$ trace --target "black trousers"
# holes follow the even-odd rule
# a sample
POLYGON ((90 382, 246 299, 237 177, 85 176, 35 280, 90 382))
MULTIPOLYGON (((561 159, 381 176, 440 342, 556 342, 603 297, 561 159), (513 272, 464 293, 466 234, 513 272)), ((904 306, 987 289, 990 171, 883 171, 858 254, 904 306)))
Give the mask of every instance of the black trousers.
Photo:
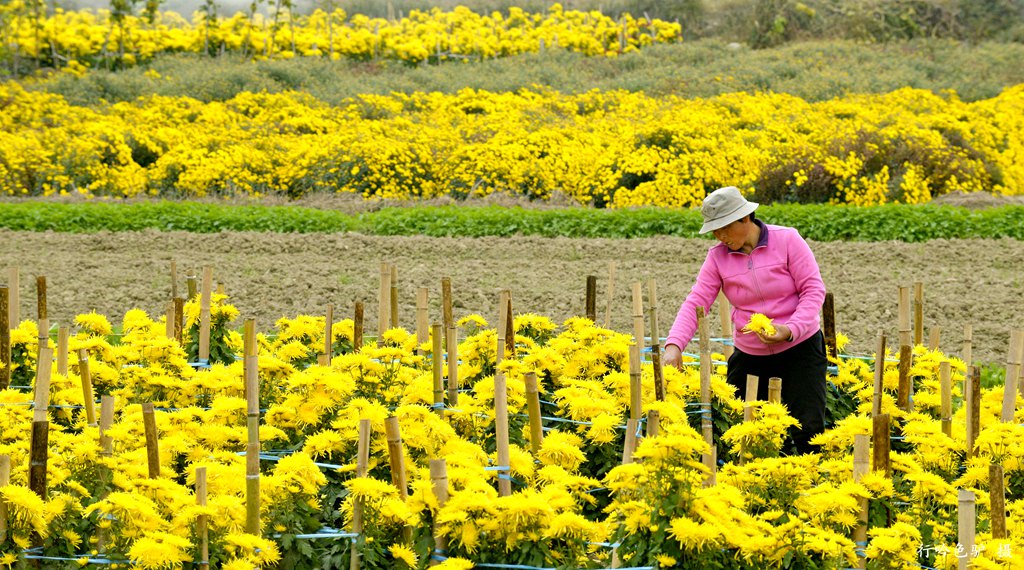
POLYGON ((728 383, 737 388, 739 398, 745 398, 747 374, 759 377, 757 400, 768 401, 768 385, 770 377, 779 377, 782 381, 781 398, 792 416, 800 422, 800 429, 792 428, 790 433, 798 453, 819 452, 819 447, 810 445, 809 440, 814 436, 824 431, 826 407, 826 385, 827 363, 823 334, 819 330, 815 335, 779 353, 772 355, 752 355, 735 348, 729 359, 727 378, 728 383))

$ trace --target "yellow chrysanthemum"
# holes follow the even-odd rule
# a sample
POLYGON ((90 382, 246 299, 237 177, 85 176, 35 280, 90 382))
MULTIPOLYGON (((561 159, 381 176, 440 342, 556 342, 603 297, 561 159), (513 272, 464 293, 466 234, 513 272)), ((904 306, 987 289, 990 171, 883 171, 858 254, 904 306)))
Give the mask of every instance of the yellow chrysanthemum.
POLYGON ((755 313, 750 316, 750 321, 743 327, 742 331, 749 333, 762 333, 766 335, 774 335, 776 331, 771 319, 765 315, 760 313, 755 313))

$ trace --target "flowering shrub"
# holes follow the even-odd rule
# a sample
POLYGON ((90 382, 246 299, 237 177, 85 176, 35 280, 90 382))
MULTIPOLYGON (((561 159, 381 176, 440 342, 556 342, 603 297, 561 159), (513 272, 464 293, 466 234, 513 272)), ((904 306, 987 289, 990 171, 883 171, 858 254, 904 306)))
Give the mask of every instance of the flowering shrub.
MULTIPOLYGON (((983 390, 981 427, 973 456, 966 456, 965 410, 956 410, 950 436, 942 432, 937 377, 940 363, 951 363, 955 399, 960 399, 965 363, 918 345, 913 368, 915 409, 909 413, 895 406, 896 364, 885 367, 882 411, 896 418, 892 477, 877 470, 854 482, 851 453, 855 435, 871 433, 872 372, 863 360, 840 353, 830 383, 850 404, 814 442, 822 446, 820 455, 786 456, 783 442, 793 421, 783 405, 757 402, 754 422, 740 423, 742 404, 717 368, 712 376, 712 406, 723 425, 716 440, 720 462, 713 485, 702 457, 711 448, 691 423, 701 389, 697 366, 665 369, 666 399, 656 401, 652 366, 641 367, 643 412, 659 412, 659 434, 641 437, 629 464, 621 457, 630 402, 628 355, 631 338, 576 317, 558 326, 540 315, 522 315, 514 319, 516 351, 496 364, 496 333, 479 315, 460 319, 459 399, 439 412, 433 408, 432 362, 416 353, 419 339, 400 328, 387 331, 380 344, 333 352, 326 366, 307 357, 324 346, 324 321, 308 316, 279 320, 273 338, 260 335, 258 357, 262 388, 261 537, 245 534, 246 411, 240 361, 195 370, 161 324, 137 309, 126 313, 120 338, 102 315, 81 315, 69 350, 88 349, 94 378, 116 401, 117 418, 107 434, 115 442, 109 455, 98 443, 98 429, 86 423, 78 365, 52 377, 48 497, 44 501, 27 489, 31 410, 24 404, 29 395, 14 388, 0 392, 0 453, 12 458, 11 484, 0 490, 8 515, 0 553, 5 564, 23 564, 33 535, 39 536, 45 556, 88 559, 92 552, 148 568, 184 568, 198 559, 197 517, 209 516, 211 562, 221 567, 319 567, 325 559, 341 566, 355 543, 367 568, 424 567, 432 555, 434 535, 447 540, 446 568, 498 563, 538 567, 605 568, 616 555, 624 565, 669 567, 848 568, 865 554, 868 568, 957 567, 957 547, 978 551, 977 565, 1011 565, 1024 547, 1024 500, 1017 485, 1007 487, 1008 539, 992 538, 988 496, 988 464, 1002 463, 1010 482, 1022 479, 1023 411, 1011 422, 999 422, 1002 387, 983 390), (495 450, 494 373, 506 375, 511 444, 508 465, 499 465, 495 450), (524 377, 537 373, 547 430, 536 454, 531 453, 524 377), (962 487, 978 494, 978 533, 975 545, 957 545, 957 490, 962 487), (140 403, 157 403, 161 476, 149 479, 140 403), (383 425, 389 416, 398 419, 408 486, 401 490, 392 483, 383 425), (364 532, 354 541, 307 539, 303 535, 351 528, 357 500, 363 507, 364 532), (367 476, 355 476, 358 426, 363 419, 372 427, 367 476), (449 499, 442 505, 435 496, 428 461, 446 460, 449 499), (864 498, 870 499, 868 544, 860 552, 851 535, 864 498), (191 490, 197 466, 207 469, 209 501, 200 508, 191 490), (507 470, 514 493, 501 497, 496 487, 507 470)), ((334 345, 349 335, 351 322, 333 327, 334 345)), ((35 335, 24 334, 16 342, 27 350, 35 335)), ((223 299, 217 299, 222 316, 235 314, 223 299)))

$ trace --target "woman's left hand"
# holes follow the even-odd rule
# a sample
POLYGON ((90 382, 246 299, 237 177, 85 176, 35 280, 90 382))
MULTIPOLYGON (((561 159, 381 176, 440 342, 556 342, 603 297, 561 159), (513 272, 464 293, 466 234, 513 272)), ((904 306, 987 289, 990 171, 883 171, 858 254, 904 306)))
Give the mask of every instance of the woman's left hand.
POLYGON ((757 332, 758 336, 764 344, 771 345, 790 342, 792 334, 791 330, 785 325, 775 325, 775 333, 771 335, 766 334, 763 332, 757 332))

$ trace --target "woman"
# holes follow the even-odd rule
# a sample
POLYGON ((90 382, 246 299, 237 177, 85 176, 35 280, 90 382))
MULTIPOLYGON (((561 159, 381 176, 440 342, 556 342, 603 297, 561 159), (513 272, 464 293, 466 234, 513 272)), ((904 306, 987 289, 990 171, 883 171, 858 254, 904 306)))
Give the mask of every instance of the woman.
POLYGON ((736 187, 724 187, 713 192, 704 199, 701 210, 704 220, 700 233, 712 232, 720 243, 711 248, 692 288, 682 305, 666 340, 664 364, 681 367, 681 350, 690 342, 697 328, 696 307, 703 307, 707 311, 722 290, 733 307, 731 317, 737 331, 748 323, 752 314, 761 313, 774 320, 775 334, 734 333, 734 350, 728 361, 727 382, 737 388, 739 397, 745 397, 746 375, 759 376, 758 400, 767 400, 768 378, 782 378, 782 400, 792 416, 800 422, 800 428, 790 432, 799 453, 818 451, 808 440, 824 430, 827 361, 819 317, 826 291, 815 258, 808 245, 795 229, 765 224, 753 216, 758 204, 746 200, 736 187))

